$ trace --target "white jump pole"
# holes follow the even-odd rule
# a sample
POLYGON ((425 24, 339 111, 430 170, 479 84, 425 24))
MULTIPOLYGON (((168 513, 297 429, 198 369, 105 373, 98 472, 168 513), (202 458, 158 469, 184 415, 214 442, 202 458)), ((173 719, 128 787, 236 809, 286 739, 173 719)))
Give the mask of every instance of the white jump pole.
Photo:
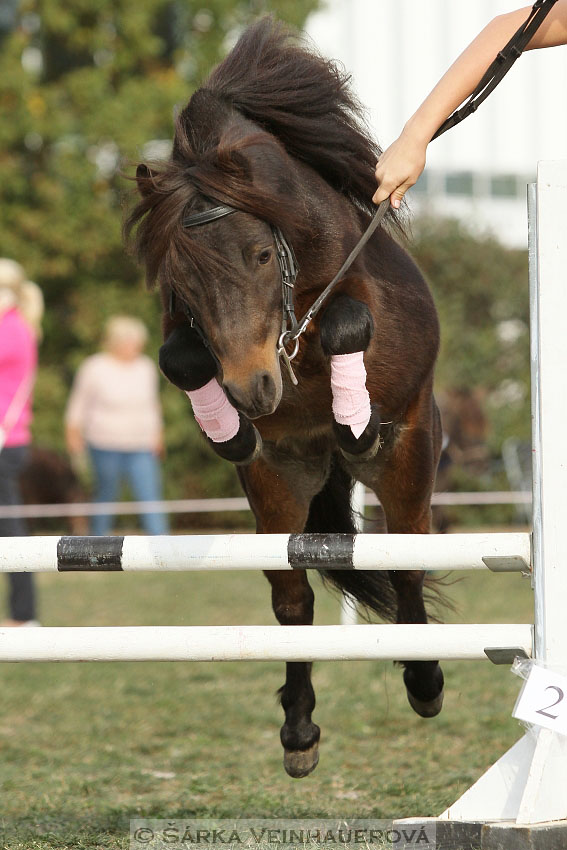
POLYGON ((363 625, 351 626, 266 626, 110 627, 47 627, 35 629, 0 629, 0 661, 295 661, 375 659, 382 660, 428 660, 435 658, 454 660, 487 660, 495 649, 505 648, 530 655, 532 647, 532 626, 525 624, 423 625, 363 625))
MULTIPOLYGON (((567 674, 567 616, 565 610, 567 595, 567 535, 566 531, 567 485, 567 331, 567 161, 539 163, 537 183, 529 192, 531 339, 533 450, 533 542, 535 609, 535 656, 538 663, 563 674, 567 674)), ((567 738, 541 728, 526 734, 455 803, 440 817, 454 821, 509 821, 517 827, 551 821, 567 821, 567 738)))
POLYGON ((531 539, 528 533, 476 533, 443 535, 381 534, 280 534, 264 535, 248 534, 108 537, 18 537, 0 538, 0 572, 143 571, 241 570, 336 569, 375 570, 456 570, 531 571, 531 539))

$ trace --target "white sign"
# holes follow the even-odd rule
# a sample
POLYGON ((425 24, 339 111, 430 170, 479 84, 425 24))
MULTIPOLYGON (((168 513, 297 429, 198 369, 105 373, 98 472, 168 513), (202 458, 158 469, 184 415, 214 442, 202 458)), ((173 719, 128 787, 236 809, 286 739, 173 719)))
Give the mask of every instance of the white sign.
POLYGON ((513 712, 514 717, 523 721, 550 729, 567 736, 567 678, 537 665, 533 665, 521 692, 513 712))

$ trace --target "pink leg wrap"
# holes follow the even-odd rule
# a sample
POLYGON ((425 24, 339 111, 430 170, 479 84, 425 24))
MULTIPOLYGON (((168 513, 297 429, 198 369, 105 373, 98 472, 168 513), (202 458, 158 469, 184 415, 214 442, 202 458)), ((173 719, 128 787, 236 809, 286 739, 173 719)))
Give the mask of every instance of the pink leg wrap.
POLYGON ((214 378, 201 388, 186 393, 190 400, 197 423, 207 436, 214 442, 225 442, 233 438, 238 432, 240 423, 238 413, 228 400, 222 388, 214 378))
POLYGON ((368 424, 371 416, 370 398, 366 386, 366 372, 363 360, 363 351, 349 354, 331 356, 331 386, 333 399, 332 408, 334 417, 338 424, 350 426, 353 435, 358 439, 368 424))

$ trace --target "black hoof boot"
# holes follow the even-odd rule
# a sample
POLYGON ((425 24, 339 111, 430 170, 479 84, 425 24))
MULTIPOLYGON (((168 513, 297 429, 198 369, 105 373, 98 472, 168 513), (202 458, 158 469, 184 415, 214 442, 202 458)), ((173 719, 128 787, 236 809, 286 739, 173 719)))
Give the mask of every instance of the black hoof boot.
POLYGON ((184 324, 174 329, 159 350, 159 367, 164 376, 175 386, 185 391, 192 391, 202 387, 215 377, 218 371, 218 364, 204 344, 198 332, 188 324, 184 324))
POLYGON ((371 417, 365 429, 359 438, 355 437, 350 427, 334 422, 333 426, 341 452, 348 462, 364 462, 369 460, 377 454, 382 444, 380 433, 381 425, 381 415, 377 404, 373 403, 371 407, 371 417))
POLYGON ((248 465, 258 458, 262 449, 262 440, 258 431, 251 421, 238 412, 240 425, 237 434, 229 440, 224 442, 214 442, 208 438, 207 439, 210 445, 218 456, 237 465, 243 466, 248 465))
POLYGON ((430 681, 425 684, 416 677, 415 670, 405 668, 403 677, 409 703, 415 712, 422 717, 429 718, 436 716, 442 709, 444 693, 444 678, 441 668, 437 662, 421 662, 422 664, 429 665, 433 664, 433 675, 430 681))

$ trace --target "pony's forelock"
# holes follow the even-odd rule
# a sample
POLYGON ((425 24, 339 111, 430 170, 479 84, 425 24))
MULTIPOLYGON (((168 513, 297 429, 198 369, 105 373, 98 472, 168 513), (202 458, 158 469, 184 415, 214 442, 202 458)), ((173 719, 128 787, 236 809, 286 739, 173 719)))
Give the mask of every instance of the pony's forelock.
POLYGON ((135 232, 134 249, 137 258, 145 265, 147 285, 152 288, 157 282, 169 284, 179 291, 188 272, 201 281, 204 273, 217 276, 230 272, 225 257, 208 247, 182 224, 184 215, 196 209, 219 203, 227 204, 280 228, 292 243, 303 235, 304 226, 298 218, 296 208, 290 199, 278 192, 276 179, 272 185, 255 185, 253 156, 271 156, 276 162, 286 155, 276 139, 260 129, 244 134, 233 125, 226 126, 216 146, 197 155, 192 146, 183 117, 177 119, 173 155, 168 161, 148 165, 146 176, 137 177, 140 198, 127 219, 125 226, 126 237, 131 240, 135 232))

